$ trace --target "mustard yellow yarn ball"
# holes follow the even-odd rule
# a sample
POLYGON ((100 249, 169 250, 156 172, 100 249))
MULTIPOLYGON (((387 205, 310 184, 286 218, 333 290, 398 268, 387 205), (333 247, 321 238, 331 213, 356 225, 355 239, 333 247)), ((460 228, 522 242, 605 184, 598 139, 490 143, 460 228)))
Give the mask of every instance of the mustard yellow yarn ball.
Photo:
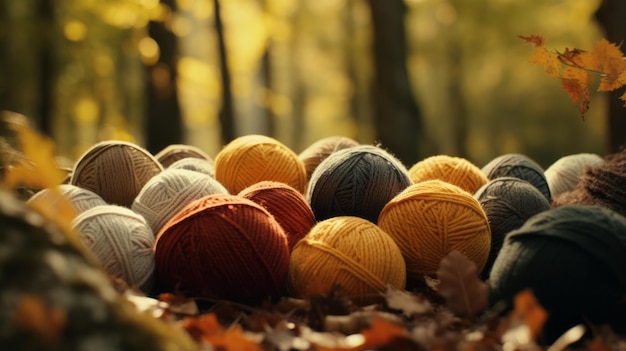
POLYGON ((307 176, 304 164, 295 152, 279 141, 267 136, 251 134, 236 138, 221 149, 216 156, 214 162, 215 178, 233 194, 238 193, 249 186, 262 181, 272 181, 281 182, 291 186, 304 195, 307 184, 307 176))
POLYGON ((295 296, 303 298, 328 294, 334 287, 339 287, 339 292, 357 304, 369 304, 380 300, 388 285, 403 289, 406 282, 406 266, 400 250, 391 237, 375 224, 359 217, 349 216, 338 216, 317 223, 305 237, 299 241, 292 251, 286 288, 295 296))
POLYGON ((482 186, 488 182, 488 178, 484 174, 479 167, 468 160, 464 158, 445 155, 434 155, 418 162, 408 169, 409 175, 413 183, 437 179, 453 184, 473 194, 482 186))
POLYGON ((489 254, 491 242, 491 235, 488 220, 478 201, 471 194, 457 186, 440 180, 430 180, 411 185, 387 203, 379 215, 378 225, 393 238, 402 252, 407 266, 407 272, 410 276, 435 275, 441 259, 454 250, 460 251, 476 264, 479 272, 483 269, 489 254))

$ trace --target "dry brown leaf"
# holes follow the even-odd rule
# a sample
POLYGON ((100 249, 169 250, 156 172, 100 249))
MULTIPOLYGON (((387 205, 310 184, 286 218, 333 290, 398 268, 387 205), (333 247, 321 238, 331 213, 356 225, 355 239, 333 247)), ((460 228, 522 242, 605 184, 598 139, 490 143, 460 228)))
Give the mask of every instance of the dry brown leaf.
POLYGON ((479 278, 476 265, 463 254, 461 252, 454 250, 441 260, 440 266, 437 272, 437 276, 439 280, 438 292, 446 299, 446 304, 451 311, 459 316, 472 318, 480 312, 485 310, 488 306, 488 298, 489 286, 479 278))

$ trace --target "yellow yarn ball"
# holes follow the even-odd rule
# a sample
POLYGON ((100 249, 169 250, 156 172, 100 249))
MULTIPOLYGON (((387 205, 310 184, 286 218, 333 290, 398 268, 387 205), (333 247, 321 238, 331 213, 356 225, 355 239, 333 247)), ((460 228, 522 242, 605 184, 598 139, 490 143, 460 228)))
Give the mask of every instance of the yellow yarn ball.
POLYGON ((295 152, 277 140, 267 136, 251 134, 239 137, 230 142, 219 151, 215 159, 215 178, 227 188, 229 192, 235 194, 247 187, 262 181, 272 181, 281 182, 291 186, 304 195, 307 184, 307 174, 303 163, 295 152))
POLYGON ((488 219, 479 202, 471 194, 457 186, 440 180, 430 180, 411 185, 387 203, 381 212, 377 224, 393 238, 402 252, 407 266, 407 273, 415 278, 424 275, 434 275, 438 269, 441 259, 454 250, 460 251, 476 264, 479 272, 483 269, 489 254, 491 242, 491 235, 488 219))
POLYGON ((481 187, 488 182, 488 178, 483 173, 480 168, 468 160, 464 158, 445 155, 436 155, 424 159, 414 164, 409 170, 409 176, 414 183, 430 180, 438 179, 455 185, 472 194, 473 194, 481 187))
POLYGON ((400 250, 391 237, 375 224, 359 217, 349 216, 338 216, 319 222, 311 230, 294 248, 291 255, 287 284, 288 290, 294 295, 301 298, 328 294, 335 286, 339 287, 339 292, 350 298, 357 304, 367 304, 379 301, 388 284, 402 290, 406 285, 406 266, 400 250))

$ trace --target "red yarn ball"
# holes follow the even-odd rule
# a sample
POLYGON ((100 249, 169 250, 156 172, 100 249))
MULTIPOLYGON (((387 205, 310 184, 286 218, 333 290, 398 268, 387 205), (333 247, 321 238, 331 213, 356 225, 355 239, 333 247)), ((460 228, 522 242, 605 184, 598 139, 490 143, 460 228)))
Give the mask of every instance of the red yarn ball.
POLYGON ((311 229, 316 223, 313 211, 303 195, 294 188, 284 183, 271 181, 263 181, 252 185, 242 190, 238 195, 251 200, 261 205, 270 212, 282 227, 287 236, 290 252, 299 240, 303 238, 311 229))
POLYGON ((286 236, 281 226, 266 209, 252 201, 238 196, 225 194, 213 194, 193 201, 175 215, 164 227, 156 239, 155 250, 155 260, 157 280, 161 291, 178 292, 190 297, 205 297, 254 304, 279 295, 286 277, 289 264, 289 251, 286 236))

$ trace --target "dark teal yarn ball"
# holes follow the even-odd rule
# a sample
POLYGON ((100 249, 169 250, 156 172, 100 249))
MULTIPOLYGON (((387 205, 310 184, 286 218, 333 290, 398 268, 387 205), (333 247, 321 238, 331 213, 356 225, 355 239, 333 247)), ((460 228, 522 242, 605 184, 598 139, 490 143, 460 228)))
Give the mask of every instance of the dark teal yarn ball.
POLYGON ((492 266, 503 244, 505 238, 508 233, 520 227, 531 217, 539 213, 550 209, 550 204, 540 191, 525 180, 513 177, 501 177, 489 181, 489 182, 481 187, 474 195, 480 204, 488 218, 491 231, 491 247, 488 259, 481 274, 482 279, 487 279, 492 266))
POLYGON ((550 189, 542 167, 532 159, 525 155, 517 153, 510 153, 496 157, 485 165, 481 170, 490 180, 502 177, 513 177, 525 180, 537 188, 546 198, 550 203, 552 200, 550 189))
POLYGON ((318 221, 337 216, 357 216, 376 223, 380 212, 387 202, 411 184, 407 169, 395 156, 380 147, 369 145, 359 145, 334 152, 320 163, 312 173, 307 194, 307 199, 318 221))
POLYGON ((491 271, 489 279, 491 287, 490 302, 494 304, 499 301, 511 303, 514 296, 523 289, 530 288, 549 315, 541 333, 540 343, 551 343, 570 328, 578 324, 593 326, 608 325, 619 334, 623 334, 626 327, 626 218, 612 211, 598 206, 566 206, 548 210, 531 217, 522 227, 509 233, 491 271))

